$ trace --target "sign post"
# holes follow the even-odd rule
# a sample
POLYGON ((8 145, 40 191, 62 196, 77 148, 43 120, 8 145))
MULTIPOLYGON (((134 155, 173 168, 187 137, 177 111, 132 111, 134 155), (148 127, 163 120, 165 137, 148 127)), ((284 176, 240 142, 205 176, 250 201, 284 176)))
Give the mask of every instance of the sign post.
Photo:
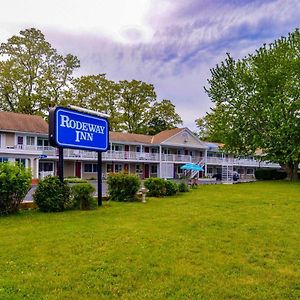
POLYGON ((102 152, 108 151, 109 143, 109 123, 107 119, 97 115, 96 111, 94 115, 89 109, 87 114, 84 109, 80 108, 77 110, 61 107, 55 107, 50 109, 49 114, 49 135, 50 145, 59 148, 59 177, 62 183, 64 179, 63 150, 65 148, 69 148, 86 150, 98 152, 98 205, 102 205, 102 152))

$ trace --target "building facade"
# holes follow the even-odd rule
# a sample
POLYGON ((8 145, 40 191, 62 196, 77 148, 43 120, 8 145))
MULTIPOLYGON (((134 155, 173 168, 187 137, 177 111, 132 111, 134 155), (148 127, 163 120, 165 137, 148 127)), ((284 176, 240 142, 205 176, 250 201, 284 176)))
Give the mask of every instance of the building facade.
MULTIPOLYGON (((200 141, 188 128, 177 128, 168 130, 153 136, 147 135, 116 132, 110 132, 109 138, 110 144, 109 151, 102 153, 102 175, 105 179, 109 172, 125 172, 138 175, 142 180, 150 177, 171 178, 181 178, 184 174, 180 167, 187 163, 194 163, 203 166, 204 171, 196 175, 202 177, 211 177, 215 174, 223 173, 225 169, 238 172, 242 178, 252 178, 256 168, 263 167, 280 168, 277 164, 261 162, 252 157, 236 158, 231 155, 223 153, 219 144, 200 141)), ((58 149, 50 146, 48 139, 48 124, 40 117, 8 112, 0 112, 0 162, 8 161, 21 163, 31 169, 33 178, 41 179, 48 175, 58 175, 58 149)), ((97 153, 91 151, 64 149, 64 177, 75 176, 80 178, 89 179, 97 178, 97 153)))

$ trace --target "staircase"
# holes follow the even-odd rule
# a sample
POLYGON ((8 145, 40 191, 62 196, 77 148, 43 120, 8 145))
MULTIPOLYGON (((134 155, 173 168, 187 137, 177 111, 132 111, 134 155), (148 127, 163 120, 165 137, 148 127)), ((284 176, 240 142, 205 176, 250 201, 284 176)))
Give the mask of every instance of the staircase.
POLYGON ((227 184, 232 184, 233 182, 233 166, 232 164, 224 163, 226 164, 222 164, 222 183, 227 184))

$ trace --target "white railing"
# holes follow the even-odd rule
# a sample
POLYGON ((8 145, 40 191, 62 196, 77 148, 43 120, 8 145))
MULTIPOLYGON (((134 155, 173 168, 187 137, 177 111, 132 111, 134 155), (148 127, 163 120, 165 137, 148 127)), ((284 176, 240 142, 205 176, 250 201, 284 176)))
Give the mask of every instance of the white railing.
POLYGON ((175 162, 180 162, 185 163, 189 162, 196 163, 202 160, 203 159, 202 157, 186 155, 170 154, 162 154, 162 161, 175 162))
POLYGON ((231 158, 211 157, 207 157, 207 164, 212 164, 221 165, 225 163, 227 164, 231 164, 237 166, 244 166, 263 167, 273 167, 277 168, 280 167, 279 164, 268 162, 260 161, 252 159, 245 159, 231 158))
POLYGON ((41 179, 41 180, 48 176, 54 176, 54 171, 43 171, 39 172, 39 179, 41 179))

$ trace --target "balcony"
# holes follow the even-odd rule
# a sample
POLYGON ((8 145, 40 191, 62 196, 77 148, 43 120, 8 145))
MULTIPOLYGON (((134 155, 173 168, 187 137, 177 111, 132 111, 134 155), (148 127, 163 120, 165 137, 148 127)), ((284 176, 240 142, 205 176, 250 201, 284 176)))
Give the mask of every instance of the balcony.
POLYGON ((207 157, 207 164, 221 165, 224 164, 231 164, 235 166, 239 166, 258 167, 269 167, 278 168, 280 167, 279 164, 274 163, 270 163, 262 161, 260 161, 252 159, 245 159, 231 158, 211 157, 207 157))

